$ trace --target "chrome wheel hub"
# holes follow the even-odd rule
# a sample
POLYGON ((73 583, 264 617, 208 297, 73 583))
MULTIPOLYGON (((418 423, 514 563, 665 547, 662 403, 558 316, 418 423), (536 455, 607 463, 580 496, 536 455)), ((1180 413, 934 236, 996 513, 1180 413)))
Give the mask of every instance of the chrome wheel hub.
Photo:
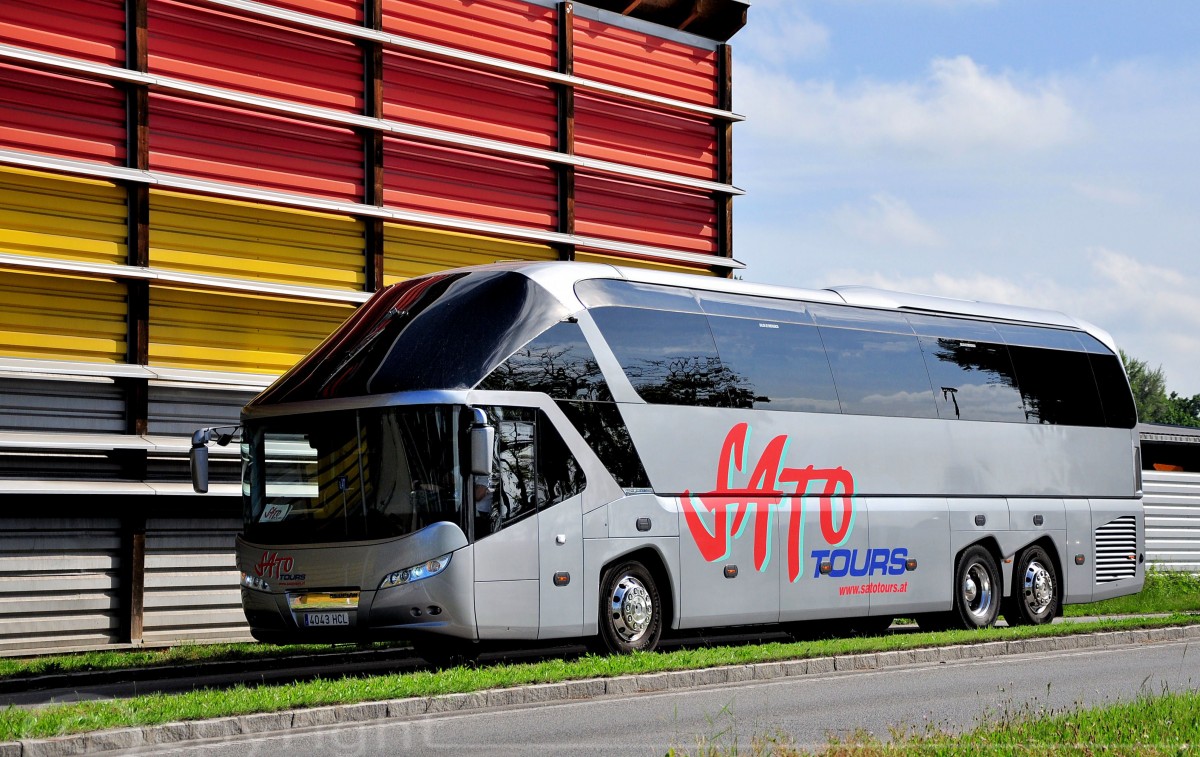
POLYGON ((636 578, 626 575, 618 581, 611 597, 611 615, 614 629, 619 637, 627 643, 633 643, 640 639, 649 629, 653 620, 653 607, 650 595, 644 585, 636 578))
POLYGON ((1033 561, 1028 567, 1023 579, 1023 593, 1026 606, 1034 613, 1039 615, 1045 612, 1054 599, 1055 593, 1053 578, 1049 571, 1041 564, 1033 561))
POLYGON ((962 595, 968 610, 972 615, 978 618, 985 618, 990 612, 992 601, 991 579, 983 565, 977 563, 971 565, 965 573, 962 589, 962 595))

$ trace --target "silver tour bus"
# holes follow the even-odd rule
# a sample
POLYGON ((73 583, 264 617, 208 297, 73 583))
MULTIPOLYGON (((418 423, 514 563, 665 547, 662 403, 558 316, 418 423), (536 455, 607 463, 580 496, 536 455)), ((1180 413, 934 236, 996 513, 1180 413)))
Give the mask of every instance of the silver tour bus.
MULTIPOLYGON (((803 290, 580 263, 537 263, 461 269, 413 279, 380 291, 315 351, 244 408, 242 430, 244 529, 236 545, 244 611, 255 638, 272 643, 410 638, 429 659, 470 656, 480 642, 587 638, 610 652, 654 649, 664 630, 771 624, 802 632, 882 630, 897 616, 916 617, 923 627, 986 628, 1002 614, 1010 624, 1049 623, 1064 605, 1138 592, 1143 584, 1144 528, 1135 406, 1116 348, 1106 332, 1058 313, 857 288, 803 290)), ((194 438, 194 479, 200 490, 207 488, 207 443, 224 434, 204 428, 194 438)))

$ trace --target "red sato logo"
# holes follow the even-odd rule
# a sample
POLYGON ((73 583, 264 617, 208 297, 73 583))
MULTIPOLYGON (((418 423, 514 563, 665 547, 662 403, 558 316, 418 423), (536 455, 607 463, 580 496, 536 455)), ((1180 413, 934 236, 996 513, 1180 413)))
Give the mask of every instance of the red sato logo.
POLYGON ((254 567, 255 574, 260 577, 278 579, 282 574, 286 575, 292 572, 294 561, 291 556, 283 556, 276 552, 264 551, 260 560, 254 567))
POLYGON ((745 472, 750 426, 745 422, 732 427, 723 442, 718 465, 715 489, 707 493, 693 495, 685 490, 681 501, 686 523, 705 561, 714 562, 728 558, 731 540, 740 536, 752 514, 754 539, 753 554, 755 569, 762 571, 769 562, 771 554, 771 509, 780 509, 789 513, 787 547, 789 581, 796 582, 802 571, 803 514, 811 493, 819 496, 821 534, 827 544, 837 546, 845 542, 852 530, 854 517, 854 483, 852 474, 841 467, 818 469, 811 465, 801 468, 783 467, 788 441, 787 435, 777 436, 769 442, 750 473, 748 483, 742 488, 734 487, 734 474, 745 472), (791 485, 791 492, 783 492, 783 485, 791 485), (786 506, 780 506, 788 493, 786 506), (711 517, 711 528, 705 521, 711 517))

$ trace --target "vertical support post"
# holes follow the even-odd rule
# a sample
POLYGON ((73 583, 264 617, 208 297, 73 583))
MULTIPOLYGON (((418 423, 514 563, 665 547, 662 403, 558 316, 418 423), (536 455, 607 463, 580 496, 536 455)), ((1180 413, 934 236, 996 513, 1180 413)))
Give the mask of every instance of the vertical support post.
MULTIPOLYGON (((380 41, 364 40, 359 42, 363 55, 364 87, 364 115, 374 118, 383 118, 383 50, 380 41)), ((364 156, 364 182, 363 203, 382 207, 384 168, 382 133, 377 129, 362 129, 364 156)), ((375 217, 363 217, 364 233, 365 275, 364 290, 377 291, 384 286, 384 228, 382 219, 375 217)), ((365 0, 364 15, 364 26, 376 30, 382 30, 382 0, 365 0)))
MULTIPOLYGON (((119 626, 122 640, 139 647, 143 639, 144 617, 146 512, 141 506, 122 514, 119 597, 119 626)), ((149 168, 149 93, 146 85, 126 84, 127 166, 144 171, 149 168)), ((149 212, 150 200, 148 184, 130 181, 126 185, 127 209, 127 264, 132 267, 149 267, 149 212)), ((129 279, 127 283, 127 362, 136 365, 148 365, 149 336, 150 286, 145 280, 129 279)), ((147 0, 126 0, 126 68, 142 72, 148 71, 147 0)), ((126 409, 126 433, 139 436, 148 433, 148 379, 130 378, 123 381, 126 409)), ((146 450, 122 451, 121 466, 124 477, 135 480, 146 480, 148 463, 146 450)))
MULTIPOLYGON (((719 257, 733 258, 733 218, 732 195, 728 193, 717 193, 714 198, 716 202, 717 242, 717 253, 719 257)), ((732 183, 733 168, 732 147, 732 121, 722 118, 714 120, 717 146, 717 181, 727 184, 732 183)), ((732 52, 730 44, 722 44, 717 49, 717 99, 719 108, 728 111, 732 110, 732 52)), ((726 276, 732 277, 732 269, 723 269, 726 276)))
MULTIPOLYGON (((568 155, 574 155, 575 91, 572 83, 556 84, 557 91, 557 150, 568 155)), ((557 229, 560 233, 575 235, 575 166, 560 163, 556 168, 558 184, 558 220, 557 229)), ((574 10, 572 1, 558 2, 557 66, 558 74, 574 75, 574 10)), ((573 260, 575 256, 575 245, 565 243, 557 245, 560 258, 564 260, 573 260)))

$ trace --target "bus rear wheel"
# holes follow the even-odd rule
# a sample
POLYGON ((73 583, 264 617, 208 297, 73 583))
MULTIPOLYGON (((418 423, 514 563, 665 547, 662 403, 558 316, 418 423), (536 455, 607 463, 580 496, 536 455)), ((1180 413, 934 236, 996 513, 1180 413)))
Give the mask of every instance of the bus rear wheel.
POLYGON ((612 567, 604 573, 600 585, 599 634, 600 648, 610 653, 625 654, 637 651, 650 651, 656 647, 662 632, 662 608, 660 594, 649 571, 640 562, 630 561, 612 567))
POLYGON ((1054 563, 1042 547, 1032 546, 1023 552, 1017 562, 1013 577, 1013 592, 1004 609, 1004 617, 1009 625, 1037 625, 1051 622, 1057 611, 1060 587, 1054 563))
POLYGON ((954 605, 951 615, 955 625, 970 630, 992 626, 997 618, 1002 597, 1002 580, 995 560, 985 548, 979 545, 973 545, 964 551, 958 561, 955 572, 954 605))

